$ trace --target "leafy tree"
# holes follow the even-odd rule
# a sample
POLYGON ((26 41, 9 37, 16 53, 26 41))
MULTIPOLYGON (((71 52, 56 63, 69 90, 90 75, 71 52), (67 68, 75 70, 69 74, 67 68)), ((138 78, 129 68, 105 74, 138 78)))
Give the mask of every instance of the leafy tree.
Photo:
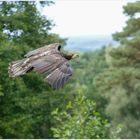
POLYGON ((115 40, 121 41, 120 42, 120 46, 117 48, 112 48, 111 46, 106 49, 106 60, 109 66, 108 70, 100 74, 95 80, 95 82, 97 86, 101 86, 102 87, 98 89, 100 93, 102 91, 108 100, 108 104, 106 108, 106 112, 111 116, 112 120, 112 124, 116 124, 115 125, 119 123, 123 124, 123 130, 121 133, 121 138, 140 138, 140 117, 139 119, 140 112, 139 108, 140 104, 139 99, 140 101, 140 93, 139 95, 140 87, 140 62, 139 64, 140 56, 140 46, 139 42, 140 30, 140 17, 137 16, 140 10, 140 1, 133 3, 128 3, 124 8, 124 13, 128 15, 129 17, 127 24, 124 28, 122 32, 118 32, 113 35, 115 40))
MULTIPOLYGON (((51 22, 41 15, 37 9, 36 2, 21 2, 23 1, 18 2, 0 2, 0 63, 0 111, 1 109, 0 116, 0 134, 1 138, 53 138, 52 133, 50 129, 51 123, 51 119, 49 114, 51 114, 50 101, 51 90, 45 82, 44 84, 42 77, 35 73, 31 73, 27 75, 20 77, 14 79, 9 77, 8 72, 8 66, 9 62, 20 59, 24 55, 27 50, 31 50, 32 48, 36 48, 42 45, 54 42, 63 42, 64 44, 64 39, 60 39, 58 35, 54 34, 49 34, 48 30, 50 30, 52 26, 51 22)), ((46 2, 39 2, 44 5, 52 3, 48 1, 46 2)), ((56 98, 53 95, 52 98, 56 98)))
MULTIPOLYGON (((74 72, 73 76, 69 82, 64 88, 57 91, 52 90, 45 82, 44 84, 42 77, 34 72, 28 74, 14 79, 9 77, 7 71, 9 62, 22 58, 26 51, 34 49, 50 43, 58 42, 65 44, 66 39, 62 39, 56 34, 50 34, 49 32, 53 26, 52 22, 42 15, 37 9, 37 2, 34 1, 13 1, 9 2, 0 2, 0 85, 0 137, 3 138, 121 138, 140 138, 139 104, 140 78, 139 62, 140 58, 139 29, 139 18, 137 14, 140 10, 140 2, 130 3, 124 7, 124 13, 130 17, 124 30, 113 35, 115 39, 119 41, 121 45, 117 48, 114 48, 110 45, 94 52, 81 54, 81 57, 74 62, 71 62, 74 67, 74 72), (123 123, 123 127, 119 125, 123 123)), ((41 6, 49 5, 54 2, 47 1, 38 3, 41 6)))
POLYGON ((74 67, 75 71, 74 73, 75 77, 74 81, 72 81, 72 82, 76 81, 77 86, 79 85, 83 85, 86 89, 85 95, 86 97, 91 99, 95 101, 99 112, 101 113, 102 117, 106 118, 107 116, 105 113, 105 107, 107 103, 107 101, 104 97, 104 95, 97 89, 101 88, 101 86, 97 86, 95 82, 96 77, 105 71, 108 70, 108 65, 106 61, 106 49, 104 45, 102 48, 93 52, 88 52, 83 54, 82 53, 80 58, 73 62, 72 63, 74 67))
MULTIPOLYGON (((64 112, 72 117, 70 119, 64 120, 67 124, 62 123, 61 125, 66 127, 69 125, 66 131, 71 131, 73 124, 75 127, 75 132, 72 136, 76 137, 77 134, 80 138, 89 136, 98 138, 105 137, 109 137, 110 134, 108 133, 109 125, 107 121, 96 111, 94 111, 95 107, 95 103, 91 101, 88 94, 82 95, 82 98, 77 94, 81 87, 80 83, 86 90, 91 87, 89 80, 92 81, 92 77, 88 76, 85 84, 84 81, 85 73, 82 73, 82 77, 77 78, 80 69, 79 68, 72 78, 70 83, 63 88, 58 91, 54 91, 45 83, 43 81, 42 77, 34 72, 13 79, 9 77, 8 72, 8 66, 9 62, 22 58, 25 53, 29 50, 51 43, 58 42, 65 44, 65 40, 60 38, 59 35, 49 33, 52 27, 52 22, 47 19, 41 15, 37 8, 37 3, 32 1, 17 1, 19 2, 13 1, 15 2, 1 2, 0 5, 0 66, 0 109, 0 137, 3 138, 55 138, 56 134, 54 130, 59 131, 59 135, 63 134, 63 130, 59 130, 55 121, 54 112, 55 108, 59 108, 58 118, 62 118, 61 117, 64 112), (84 128, 84 124, 80 121, 81 125, 78 127, 75 126, 77 125, 76 121, 79 117, 78 113, 78 109, 80 110, 80 113, 83 120, 87 120, 86 128, 84 128), (68 107, 67 103, 71 104, 74 100, 78 102, 73 104, 71 109, 68 107), (82 125, 83 129, 79 133, 78 131, 82 125), (85 114, 84 111, 88 111, 88 115, 85 114), (96 130, 92 131, 92 126, 96 130), (91 110, 87 110, 90 106, 91 110), (75 107, 78 105, 78 108, 75 107)), ((85 55, 81 62, 83 66, 87 63, 89 55, 85 55)), ((53 2, 48 1, 39 3, 43 6, 51 4, 53 2)), ((95 59, 99 55, 95 53, 95 59)), ((65 135, 63 136, 67 138, 71 136, 65 135)), ((95 68, 93 74, 97 72, 95 68)), ((96 61, 94 65, 98 64, 96 61)), ((90 65, 87 67, 90 68, 90 65)), ((92 94, 89 95, 92 97, 92 94)), ((88 70, 86 73, 88 74, 88 70)), ((92 74, 92 68, 91 71, 92 74)))
POLYGON ((83 95, 84 88, 81 87, 81 89, 76 89, 78 90, 77 93, 78 94, 73 101, 69 101, 67 105, 66 104, 66 109, 61 111, 57 108, 52 112, 52 116, 54 121, 54 124, 52 128, 51 128, 54 134, 54 137, 57 138, 100 138, 110 138, 111 134, 110 135, 111 131, 109 131, 110 126, 107 120, 103 120, 100 114, 96 110, 96 106, 95 102, 87 98, 83 95))
POLYGON ((0 27, 1 33, 5 34, 3 36, 7 35, 9 40, 12 40, 19 43, 25 44, 25 43, 31 47, 37 47, 51 43, 54 41, 58 41, 62 43, 64 43, 63 40, 60 39, 58 35, 57 36, 54 34, 49 34, 49 31, 53 26, 52 22, 49 20, 39 12, 37 8, 37 4, 41 4, 39 5, 42 6, 49 5, 53 3, 52 1, 47 1, 38 3, 34 1, 29 1, 31 2, 26 1, 22 1, 18 2, 1 2, 0 7, 0 27))

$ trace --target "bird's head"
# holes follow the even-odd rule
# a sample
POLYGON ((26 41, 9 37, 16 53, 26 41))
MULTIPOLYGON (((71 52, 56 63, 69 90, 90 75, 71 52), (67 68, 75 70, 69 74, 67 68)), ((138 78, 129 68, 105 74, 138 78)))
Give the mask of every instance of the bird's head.
POLYGON ((74 53, 70 53, 66 54, 66 53, 62 55, 68 60, 74 59, 78 57, 79 57, 79 55, 74 53))
POLYGON ((78 58, 80 56, 77 54, 72 54, 72 59, 78 58))

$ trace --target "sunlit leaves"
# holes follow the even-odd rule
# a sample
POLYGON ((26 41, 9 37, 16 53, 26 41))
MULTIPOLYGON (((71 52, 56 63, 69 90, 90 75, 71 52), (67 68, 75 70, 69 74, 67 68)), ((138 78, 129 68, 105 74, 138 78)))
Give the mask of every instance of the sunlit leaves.
POLYGON ((52 113, 55 125, 50 129, 53 131, 55 139, 56 138, 98 138, 109 138, 110 134, 109 128, 111 127, 107 121, 108 120, 103 120, 101 117, 100 113, 96 112, 96 106, 95 102, 91 100, 86 98, 83 94, 82 91, 78 91, 77 94, 76 98, 72 101, 68 102, 67 107, 66 105, 66 110, 62 111, 59 110, 59 108, 56 108, 52 113))

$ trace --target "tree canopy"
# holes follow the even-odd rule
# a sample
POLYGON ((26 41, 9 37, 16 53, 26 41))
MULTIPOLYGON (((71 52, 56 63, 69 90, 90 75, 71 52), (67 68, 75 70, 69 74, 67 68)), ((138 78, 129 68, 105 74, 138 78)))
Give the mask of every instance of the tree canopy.
POLYGON ((58 42, 62 44, 66 44, 66 39, 60 38, 59 35, 50 33, 50 31, 54 26, 52 21, 51 21, 41 14, 37 7, 48 6, 55 2, 49 1, 41 2, 31 1, 9 1, 5 2, 0 2, 0 81, 0 138, 94 138, 140 138, 140 112, 139 108, 140 92, 140 44, 139 40, 140 28, 140 18, 138 15, 140 11, 140 3, 139 1, 127 4, 124 8, 124 12, 129 18, 125 26, 121 32, 117 32, 113 34, 113 38, 120 43, 118 47, 115 47, 111 45, 105 46, 93 52, 89 52, 81 54, 79 59, 70 63, 74 66, 74 74, 68 84, 66 84, 61 90, 54 90, 46 83, 44 83, 42 76, 35 72, 32 72, 14 79, 9 77, 8 72, 8 68, 9 62, 20 59, 29 51, 47 44, 58 42))
MULTIPOLYGON (((73 83, 58 91, 53 90, 44 82, 42 77, 38 74, 34 72, 28 74, 20 77, 14 78, 10 78, 8 74, 8 66, 9 62, 16 60, 21 59, 26 52, 35 48, 51 43, 58 42, 65 45, 65 39, 60 38, 59 35, 49 33, 49 31, 53 26, 52 22, 42 15, 37 8, 37 2, 17 1, 12 2, 0 2, 0 62, 0 111, 0 137, 3 138, 55 138, 56 136, 56 130, 60 129, 57 125, 57 120, 61 119, 61 115, 64 112, 71 113, 66 109, 67 103, 71 103, 77 105, 81 110, 81 115, 84 110, 82 110, 82 103, 75 104, 74 100, 78 89, 76 87, 72 92, 71 88, 75 86, 73 83), (57 117, 54 117, 54 111, 58 108, 60 112, 57 117)), ((91 118, 89 122, 93 122, 94 127, 96 127, 96 120, 99 124, 98 129, 94 135, 90 135, 90 137, 95 136, 99 138, 104 136, 109 137, 107 123, 104 117, 103 119, 100 115, 96 115, 93 111, 95 107, 94 102, 93 103, 88 99, 85 104, 89 104, 92 109, 90 113, 94 113, 93 116, 89 114, 91 118)), ((50 5, 53 2, 49 1, 44 2, 40 2, 40 6, 50 5)), ((61 135, 61 131, 57 138, 66 137, 68 135, 61 135)), ((71 114, 71 121, 73 121, 74 114, 71 114)), ((87 124, 88 128, 92 129, 92 125, 87 124)), ((75 112, 75 108, 72 107, 70 111, 75 112)), ((80 138, 83 136, 82 131, 78 137, 80 138)), ((71 131, 72 126, 65 131, 71 131)), ((88 130, 85 135, 88 139, 88 130)), ((68 138, 70 138, 75 135, 76 137, 76 133, 68 138)), ((85 96, 81 94, 82 98, 85 98, 85 96)), ((85 107, 85 111, 89 111, 85 107)), ((84 119, 87 116, 83 116, 84 119)), ((67 123, 70 120, 66 120, 67 123)), ((62 126, 59 127, 63 127, 63 123, 62 126)), ((75 128, 76 130, 76 123, 75 128)))

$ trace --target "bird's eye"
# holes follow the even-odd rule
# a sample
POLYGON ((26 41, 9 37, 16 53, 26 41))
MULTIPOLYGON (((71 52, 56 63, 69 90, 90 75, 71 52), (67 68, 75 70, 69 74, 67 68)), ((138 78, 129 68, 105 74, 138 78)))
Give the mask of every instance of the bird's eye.
POLYGON ((61 48, 61 45, 59 45, 58 48, 59 52, 61 48))

